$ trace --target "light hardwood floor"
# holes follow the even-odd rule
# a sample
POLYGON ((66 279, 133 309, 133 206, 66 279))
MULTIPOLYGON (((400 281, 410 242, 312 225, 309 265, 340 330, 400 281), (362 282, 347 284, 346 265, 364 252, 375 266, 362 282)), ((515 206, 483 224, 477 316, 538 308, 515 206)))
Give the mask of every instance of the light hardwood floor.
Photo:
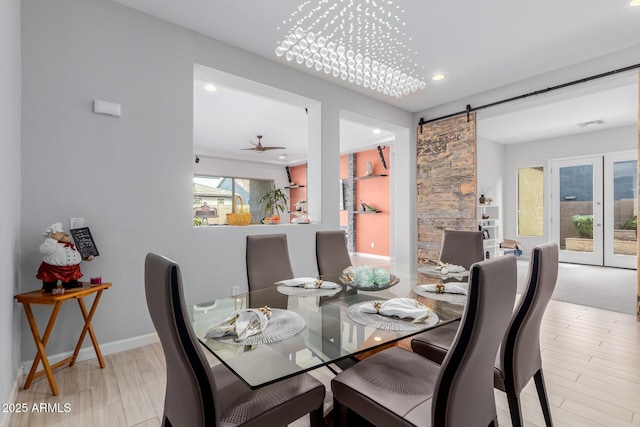
MULTIPOLYGON (((551 300, 544 317, 542 330, 543 366, 555 426, 594 427, 640 426, 640 326, 634 316, 551 300)), ((62 368, 54 374, 61 392, 58 397, 51 396, 46 379, 37 379, 29 390, 20 390, 16 402, 28 404, 29 408, 35 403, 57 403, 71 405, 71 412, 13 414, 9 426, 14 427, 62 426, 66 427, 137 426, 160 426, 165 384, 163 355, 159 343, 105 357, 106 369, 100 370, 95 359, 81 362, 72 368, 62 368)), ((544 426, 544 422, 532 381, 524 391, 522 402, 526 426, 544 426)), ((511 426, 507 402, 504 394, 496 390, 496 397, 500 426, 511 426)), ((327 387, 325 411, 331 408, 330 372, 324 368, 313 372, 327 387)), ((295 427, 308 426, 308 417, 294 423, 295 427)))

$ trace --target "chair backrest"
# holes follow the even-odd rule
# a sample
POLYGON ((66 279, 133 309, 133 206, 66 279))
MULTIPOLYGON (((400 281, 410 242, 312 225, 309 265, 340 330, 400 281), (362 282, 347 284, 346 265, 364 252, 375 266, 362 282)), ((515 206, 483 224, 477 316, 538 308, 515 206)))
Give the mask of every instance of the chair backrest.
POLYGON ((166 361, 167 381, 165 399, 164 414, 173 426, 217 426, 217 399, 213 392, 214 379, 205 356, 202 352, 187 315, 183 294, 181 273, 178 264, 157 254, 148 253, 145 262, 145 289, 147 304, 153 323, 161 342, 166 361))
POLYGON ((440 261, 465 267, 468 270, 472 264, 484 260, 483 236, 481 231, 443 230, 443 235, 442 239, 440 261))
POLYGON ((528 285, 516 308, 510 324, 505 335, 501 351, 500 361, 506 377, 513 378, 517 393, 521 391, 531 378, 542 367, 540 344, 540 331, 542 318, 549 301, 555 288, 558 272, 558 261, 559 251, 557 243, 549 243, 536 246, 533 250, 529 265, 528 285))
POLYGON ((316 234, 316 257, 319 275, 321 279, 337 283, 339 283, 339 277, 342 271, 347 267, 351 265, 351 260, 348 252, 346 240, 346 233, 342 230, 332 230, 330 231, 318 231, 316 234))
POLYGON ((287 238, 286 234, 270 234, 266 235, 248 235, 246 243, 246 260, 247 274, 249 290, 252 291, 272 287, 276 281, 290 279, 294 277, 289 257, 287 238))
POLYGON ((444 360, 436 381, 432 407, 433 427, 464 427, 474 425, 489 425, 497 417, 493 388, 494 363, 499 345, 505 333, 513 308, 517 285, 517 269, 516 260, 513 254, 473 264, 471 268, 467 301, 460 325, 451 347, 444 360))
POLYGON ((274 283, 280 280, 290 279, 294 277, 290 261, 286 234, 269 234, 267 235, 248 235, 246 243, 246 266, 249 291, 253 291, 272 288, 271 290, 251 295, 248 302, 248 307, 260 307, 266 305, 271 307, 287 309, 288 297, 275 291, 274 283))

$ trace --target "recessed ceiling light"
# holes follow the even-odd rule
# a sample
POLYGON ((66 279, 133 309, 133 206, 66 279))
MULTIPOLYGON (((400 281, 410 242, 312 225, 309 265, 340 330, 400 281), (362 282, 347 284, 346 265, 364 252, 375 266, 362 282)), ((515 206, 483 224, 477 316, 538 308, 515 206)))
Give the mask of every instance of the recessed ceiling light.
POLYGON ((377 128, 375 128, 372 130, 373 134, 377 134, 376 135, 381 133, 381 129, 377 128))
POLYGON ((279 157, 279 159, 283 160, 288 156, 285 154, 280 154, 279 157))
POLYGON ((629 5, 633 7, 634 6, 640 6, 640 0, 631 0, 629 3, 629 5))
POLYGON ((211 84, 205 84, 204 89, 205 90, 211 92, 213 92, 217 91, 217 87, 215 85, 211 84))
POLYGON ((431 78, 433 81, 437 81, 442 80, 446 77, 445 76, 444 74, 436 74, 431 77, 431 78))

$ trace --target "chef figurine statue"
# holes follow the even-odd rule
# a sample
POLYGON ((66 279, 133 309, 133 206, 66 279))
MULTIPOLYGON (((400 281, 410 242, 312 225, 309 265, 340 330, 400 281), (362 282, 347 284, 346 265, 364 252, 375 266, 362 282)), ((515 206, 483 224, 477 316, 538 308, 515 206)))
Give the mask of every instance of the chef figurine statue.
MULTIPOLYGON (((80 270, 80 264, 82 257, 73 244, 69 235, 63 231, 61 223, 56 223, 47 228, 44 235, 47 236, 44 242, 40 245, 39 250, 43 256, 43 260, 38 269, 37 276, 35 276, 43 282, 43 289, 45 293, 52 293, 53 289, 57 289, 58 279, 66 290, 83 286, 77 280, 83 276, 80 270)), ((86 260, 90 261, 95 257, 89 256, 86 260)))

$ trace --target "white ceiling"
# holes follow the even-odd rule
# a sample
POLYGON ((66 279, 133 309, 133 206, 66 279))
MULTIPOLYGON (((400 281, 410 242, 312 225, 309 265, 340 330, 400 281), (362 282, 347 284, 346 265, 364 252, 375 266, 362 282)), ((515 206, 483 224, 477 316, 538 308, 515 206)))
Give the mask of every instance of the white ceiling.
POLYGON ((420 1, 414 0, 394 0, 405 12, 400 18, 406 22, 407 46, 418 53, 416 59, 423 78, 429 82, 427 88, 398 99, 349 83, 275 56, 275 49, 286 34, 285 27, 277 29, 304 2, 292 0, 265 1, 261 0, 214 1, 196 0, 114 0, 120 3, 295 68, 414 112, 508 84, 640 44, 640 7, 630 7, 627 0, 543 0, 529 1, 495 0, 420 1), (445 73, 447 78, 439 82, 429 80, 432 74, 445 73))
MULTIPOLYGON (((314 101, 286 92, 199 65, 194 70, 194 155, 276 164, 294 164, 307 162, 308 127, 306 108, 310 107, 314 101), (257 142, 257 135, 262 135, 262 146, 285 146, 285 150, 273 150, 261 152, 242 150, 257 142), (216 90, 212 92, 204 89, 205 85, 215 83, 216 90), (278 158, 282 154, 286 155, 284 159, 278 158)), ((395 132, 390 126, 351 114, 340 119, 341 152, 357 151, 391 143, 395 140, 395 132), (378 129, 379 133, 374 133, 374 129, 378 129)))
POLYGON ((601 81, 597 81, 567 90, 557 92, 538 99, 530 99, 517 103, 511 103, 495 110, 479 110, 477 117, 477 132, 480 137, 503 144, 511 144, 608 129, 616 127, 638 125, 638 89, 637 74, 633 73, 601 81), (579 123, 591 122, 602 120, 602 124, 580 127, 579 123))
MULTIPOLYGON (((428 83, 426 88, 398 99, 346 82, 275 55, 275 48, 286 34, 286 27, 278 29, 303 2, 291 0, 266 1, 261 0, 211 1, 197 0, 113 0, 125 5, 335 83, 412 112, 419 111, 628 48, 640 45, 640 7, 630 7, 627 0, 539 0, 532 2, 505 0, 473 0, 439 1, 394 0, 405 12, 400 18, 406 22, 407 46, 415 52, 419 71, 428 83), (447 78, 438 82, 430 81, 430 75, 443 72, 447 78)), ((262 133, 264 145, 282 145, 287 147, 287 164, 306 157, 306 123, 303 102, 284 103, 255 96, 253 90, 243 93, 222 87, 215 93, 201 93, 196 89, 201 82, 196 81, 194 88, 196 114, 194 151, 237 159, 239 150, 262 133)), ((516 107, 518 111, 500 110, 508 115, 499 120, 497 113, 480 112, 478 131, 481 136, 503 143, 512 143, 570 133, 602 129, 596 126, 579 129, 575 123, 603 118, 606 126, 627 123, 632 114, 637 121, 637 100, 631 110, 622 112, 622 105, 630 105, 629 93, 638 93, 628 86, 629 92, 620 88, 570 101, 562 99, 562 104, 544 107, 538 104, 516 107)), ((370 138, 370 126, 358 125, 357 121, 342 120, 340 133, 351 133, 349 141, 362 140, 364 144, 376 144, 378 140, 370 138)), ((264 153, 242 152, 258 161, 277 161, 280 149, 264 153)), ((393 130, 386 129, 382 141, 393 139, 393 130)), ((542 97, 545 103, 559 101, 553 97, 542 97)))

